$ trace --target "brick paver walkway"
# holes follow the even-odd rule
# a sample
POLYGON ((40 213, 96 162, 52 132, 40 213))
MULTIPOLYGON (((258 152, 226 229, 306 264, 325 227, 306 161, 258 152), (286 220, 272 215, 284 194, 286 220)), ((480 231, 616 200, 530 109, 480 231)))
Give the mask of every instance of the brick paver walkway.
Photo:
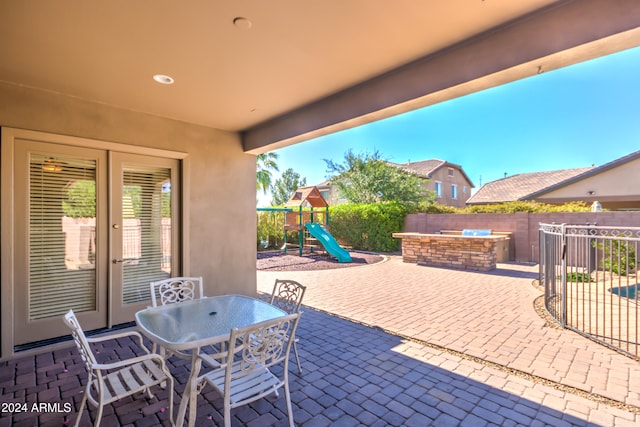
MULTIPOLYGON (((540 294, 531 286, 535 268, 503 264, 491 274, 473 273, 403 264, 397 257, 379 265, 315 272, 258 272, 259 289, 269 293, 275 276, 299 280, 308 286, 305 311, 299 329, 300 351, 304 372, 299 376, 293 363, 290 378, 295 420, 301 426, 635 426, 640 423, 638 363, 570 332, 547 327, 532 308, 533 299, 540 294)), ((74 419, 85 379, 82 364, 75 348, 66 348, 0 363, 0 426, 62 426, 74 419), (45 403, 49 408, 32 407, 45 403), (20 413, 16 407, 27 407, 20 413)), ((166 392, 160 391, 157 399, 125 399, 106 408, 103 426, 146 426, 167 425, 166 392)), ((234 426, 285 426, 284 399, 270 398, 233 410, 234 426)), ((213 391, 205 389, 199 398, 197 426, 221 425, 221 401, 213 391)), ((173 357, 168 364, 177 381, 176 406, 188 375, 188 364, 173 357)), ((139 352, 131 341, 121 340, 112 347, 99 348, 102 358, 139 352)), ((90 425, 86 411, 81 425, 90 425)))
POLYGON ((564 390, 578 389, 573 393, 587 392, 594 400, 619 402, 630 406, 632 411, 640 409, 640 363, 570 331, 549 327, 535 311, 533 305, 534 299, 542 294, 531 284, 537 277, 537 266, 510 264, 500 264, 499 268, 489 273, 483 273, 427 267, 403 263, 400 256, 391 256, 388 261, 377 265, 324 271, 274 272, 258 271, 258 287, 260 291, 269 292, 276 277, 284 277, 300 281, 308 286, 305 301, 306 305, 391 332, 442 349, 448 349, 468 359, 479 358, 497 366, 512 369, 522 378, 529 374, 534 376, 533 380, 545 380, 566 386, 564 390))

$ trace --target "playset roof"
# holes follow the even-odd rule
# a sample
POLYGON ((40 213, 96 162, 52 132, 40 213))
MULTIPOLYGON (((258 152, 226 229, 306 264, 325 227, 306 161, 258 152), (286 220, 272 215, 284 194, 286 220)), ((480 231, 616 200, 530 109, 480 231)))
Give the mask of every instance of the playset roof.
POLYGON ((327 202, 323 197, 317 187, 313 186, 308 187, 299 187, 289 200, 285 203, 284 207, 292 207, 309 206, 315 208, 324 207, 329 206, 327 202))

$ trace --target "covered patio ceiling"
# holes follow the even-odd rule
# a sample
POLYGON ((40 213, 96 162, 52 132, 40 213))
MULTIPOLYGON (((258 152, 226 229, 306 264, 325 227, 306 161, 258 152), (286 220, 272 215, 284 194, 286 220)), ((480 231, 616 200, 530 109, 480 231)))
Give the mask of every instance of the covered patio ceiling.
POLYGON ((0 82, 49 91, 94 102, 242 134, 244 150, 256 154, 435 103, 567 65, 640 45, 640 3, 636 0, 520 0, 374 1, 366 0, 280 1, 244 0, 225 1, 121 0, 90 2, 83 0, 23 0, 0 2, 0 82), (173 85, 161 85, 151 78, 159 73, 176 79, 173 85))

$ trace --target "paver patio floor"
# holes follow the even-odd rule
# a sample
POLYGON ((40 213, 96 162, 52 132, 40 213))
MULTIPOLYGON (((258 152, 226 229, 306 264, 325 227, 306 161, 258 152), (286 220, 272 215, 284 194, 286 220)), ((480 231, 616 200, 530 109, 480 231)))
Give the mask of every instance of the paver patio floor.
MULTIPOLYGON (((536 268, 506 264, 490 274, 474 273, 404 264, 396 256, 379 265, 324 271, 258 273, 259 290, 269 293, 275 276, 296 279, 308 285, 303 316, 298 333, 303 376, 292 363, 290 380, 296 425, 304 426, 597 426, 634 426, 640 424, 640 409, 637 404, 639 363, 573 333, 548 327, 532 308, 533 299, 539 294, 531 284, 536 268), (592 396, 576 389, 594 390, 592 396)), ((85 378, 80 358, 74 347, 68 347, 0 363, 0 426, 60 426, 75 416, 85 378), (33 403, 59 404, 60 409, 33 410, 33 403), (10 404, 27 405, 26 412, 10 411, 10 404), (66 413, 64 404, 71 404, 72 410, 66 413)), ((167 425, 166 392, 160 391, 157 399, 125 399, 106 408, 103 426, 144 426, 167 425)), ((285 426, 284 399, 268 398, 232 411, 235 426, 285 426)), ((221 400, 207 388, 199 398, 197 426, 220 425, 221 400)), ((177 381, 176 406, 188 375, 188 364, 173 357, 168 364, 177 381)), ((132 343, 122 339, 113 346, 99 349, 102 356, 137 352, 132 343)), ((81 425, 90 425, 86 411, 81 425)))
POLYGON ((309 286, 304 300, 306 305, 372 326, 376 326, 400 336, 466 356, 478 358, 515 371, 591 394, 592 398, 620 402, 636 408, 640 407, 640 363, 570 331, 551 327, 536 313, 532 302, 543 293, 532 285, 538 271, 537 265, 499 264, 498 269, 485 273, 429 267, 403 263, 400 256, 392 256, 381 264, 338 270, 285 272, 258 272, 258 289, 269 293, 274 279, 278 277, 297 280, 309 286))

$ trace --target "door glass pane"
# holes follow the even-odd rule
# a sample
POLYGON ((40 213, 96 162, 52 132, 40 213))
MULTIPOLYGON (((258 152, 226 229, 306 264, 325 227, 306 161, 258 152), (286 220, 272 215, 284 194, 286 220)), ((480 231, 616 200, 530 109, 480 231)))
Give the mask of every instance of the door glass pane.
POLYGON ((171 277, 171 169, 157 167, 124 165, 123 170, 122 209, 123 224, 122 229, 123 287, 123 304, 131 304, 149 300, 149 282, 171 277))
POLYGON ((29 319, 33 320, 62 315, 71 308, 77 312, 96 311, 96 270, 95 266, 96 242, 96 161, 60 156, 53 156, 31 153, 30 158, 29 183, 29 269, 28 293, 29 297, 29 319))

